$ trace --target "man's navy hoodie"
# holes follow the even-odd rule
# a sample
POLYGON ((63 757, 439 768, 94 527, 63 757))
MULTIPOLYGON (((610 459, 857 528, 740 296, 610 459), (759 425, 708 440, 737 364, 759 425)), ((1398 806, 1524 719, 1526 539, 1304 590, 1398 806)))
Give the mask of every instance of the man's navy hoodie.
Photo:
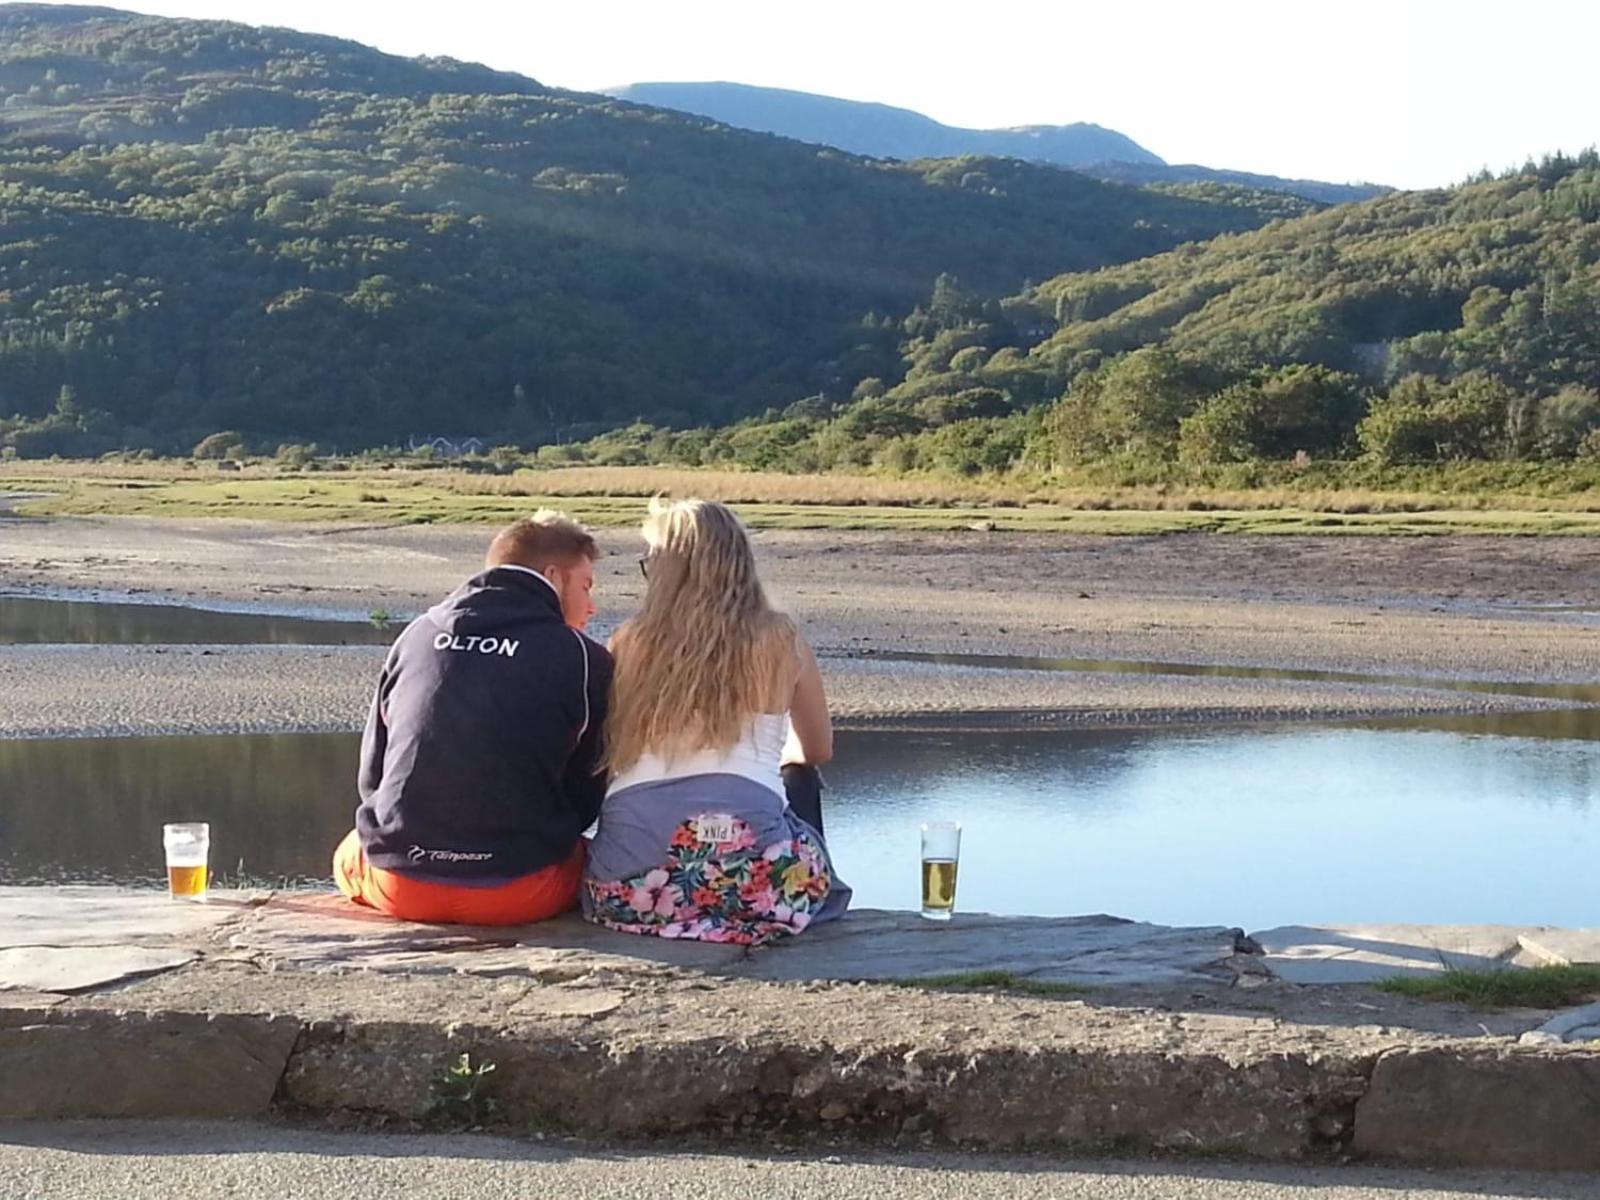
POLYGON ((613 665, 605 649, 565 624, 555 588, 531 570, 503 566, 483 571, 409 625, 396 640, 386 660, 363 737, 356 827, 369 862, 377 867, 437 881, 490 884, 534 872, 566 859, 598 812, 607 783, 598 769, 600 738, 613 665))

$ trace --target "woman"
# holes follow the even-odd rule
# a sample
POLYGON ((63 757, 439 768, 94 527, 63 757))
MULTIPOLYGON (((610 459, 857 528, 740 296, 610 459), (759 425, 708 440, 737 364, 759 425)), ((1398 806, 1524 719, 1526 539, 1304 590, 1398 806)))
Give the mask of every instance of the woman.
POLYGON ((583 901, 586 916, 613 929, 668 937, 755 945, 841 914, 851 891, 834 876, 823 840, 814 766, 832 758, 832 725, 816 659, 791 619, 770 607, 760 584, 748 535, 731 510, 716 502, 691 500, 668 504, 653 500, 642 530, 649 552, 640 560, 648 581, 641 612, 612 639, 616 673, 604 738, 612 778, 589 854, 583 901), (786 771, 804 808, 804 817, 785 798, 786 771))

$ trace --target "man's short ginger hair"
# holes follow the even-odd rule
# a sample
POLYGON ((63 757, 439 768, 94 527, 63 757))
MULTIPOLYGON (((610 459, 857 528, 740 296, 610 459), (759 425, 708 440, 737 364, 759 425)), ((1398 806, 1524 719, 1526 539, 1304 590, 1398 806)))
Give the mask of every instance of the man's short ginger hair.
POLYGON ((539 509, 532 517, 519 519, 499 531, 492 540, 484 564, 489 568, 505 565, 517 565, 540 571, 549 566, 570 567, 583 557, 593 561, 599 556, 595 538, 578 522, 564 513, 550 509, 539 509))

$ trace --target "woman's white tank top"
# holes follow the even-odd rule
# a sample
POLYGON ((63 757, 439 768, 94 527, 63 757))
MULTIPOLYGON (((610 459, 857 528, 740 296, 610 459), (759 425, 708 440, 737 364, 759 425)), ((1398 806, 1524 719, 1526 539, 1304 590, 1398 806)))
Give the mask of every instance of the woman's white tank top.
POLYGON ((731 774, 743 777, 770 789, 780 798, 785 795, 779 763, 791 728, 787 712, 757 714, 746 727, 740 739, 727 750, 702 750, 676 756, 670 763, 660 755, 649 751, 625 771, 613 777, 608 788, 608 795, 632 786, 707 774, 731 774))

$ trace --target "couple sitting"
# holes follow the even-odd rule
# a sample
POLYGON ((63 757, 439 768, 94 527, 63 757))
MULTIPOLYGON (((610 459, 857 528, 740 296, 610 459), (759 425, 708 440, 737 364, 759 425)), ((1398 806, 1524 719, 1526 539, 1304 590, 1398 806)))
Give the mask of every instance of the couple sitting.
POLYGON ((356 827, 334 854, 334 879, 351 900, 414 921, 495 925, 534 922, 580 906, 588 918, 614 930, 753 945, 843 913, 850 890, 834 876, 822 835, 818 765, 832 756, 831 723, 816 659, 792 620, 767 604, 747 533, 729 508, 713 502, 652 503, 644 524, 646 592, 640 613, 616 632, 609 652, 582 633, 593 613, 594 538, 568 517, 544 510, 495 536, 483 571, 405 629, 387 656, 363 738, 356 827))

